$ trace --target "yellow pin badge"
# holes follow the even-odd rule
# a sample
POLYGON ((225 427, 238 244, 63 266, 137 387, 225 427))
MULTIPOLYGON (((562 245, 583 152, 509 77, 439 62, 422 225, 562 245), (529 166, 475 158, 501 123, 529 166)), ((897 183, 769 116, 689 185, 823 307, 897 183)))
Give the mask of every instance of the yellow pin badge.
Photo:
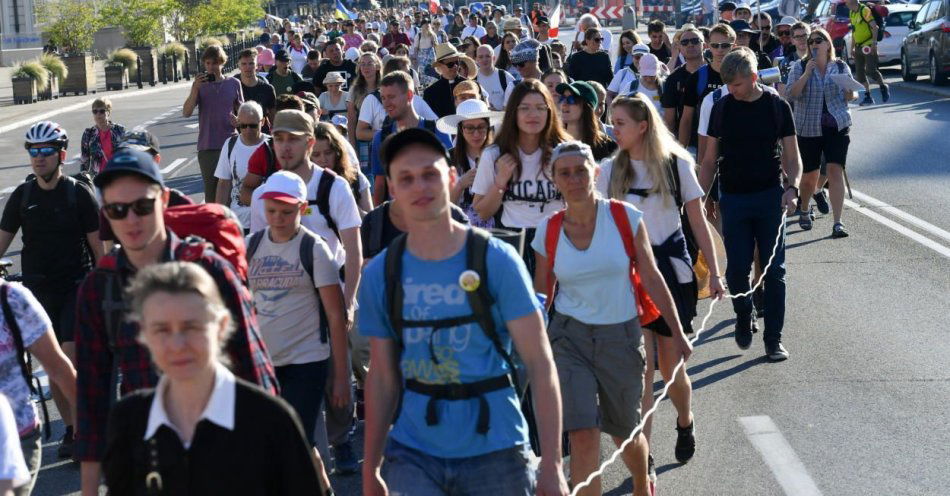
POLYGON ((472 292, 477 290, 480 285, 480 276, 475 270, 466 270, 460 274, 458 283, 460 287, 467 292, 472 292))

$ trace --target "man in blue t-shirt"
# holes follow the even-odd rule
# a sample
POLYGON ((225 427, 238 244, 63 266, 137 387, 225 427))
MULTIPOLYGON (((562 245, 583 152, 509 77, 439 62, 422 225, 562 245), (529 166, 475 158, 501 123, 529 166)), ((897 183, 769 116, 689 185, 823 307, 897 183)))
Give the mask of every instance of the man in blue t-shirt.
POLYGON ((385 161, 381 160, 380 154, 383 140, 397 131, 409 128, 424 128, 434 133, 446 149, 451 149, 453 145, 450 137, 436 129, 436 122, 423 120, 413 108, 414 86, 411 76, 403 71, 395 71, 388 74, 380 81, 379 96, 387 116, 380 131, 376 132, 370 146, 370 163, 371 173, 374 177, 374 205, 379 205, 385 202, 389 196, 386 187, 385 161))
POLYGON ((512 343, 526 366, 535 401, 542 453, 537 494, 568 495, 561 467, 561 408, 559 387, 538 300, 522 260, 511 246, 492 237, 479 246, 474 240, 478 235, 451 218, 449 191, 457 180, 441 141, 430 132, 413 126, 390 137, 381 148, 392 195, 401 205, 408 236, 397 240, 367 265, 359 295, 360 332, 369 338, 371 367, 366 382, 366 412, 363 487, 367 494, 382 494, 385 486, 394 494, 452 494, 478 487, 478 494, 534 494, 536 476, 527 464, 528 430, 508 375, 512 343), (469 264, 468 253, 475 246, 485 247, 486 277, 478 277, 469 264), (492 300, 488 325, 477 319, 487 313, 473 311, 472 304, 492 300), (402 301, 398 335, 390 315, 390 301, 402 301), (495 347, 486 327, 493 327, 499 342, 495 347), (387 266, 397 285, 387 284, 387 266), (477 387, 500 380, 504 383, 497 387, 477 387), (485 300, 466 291, 485 291, 485 300))

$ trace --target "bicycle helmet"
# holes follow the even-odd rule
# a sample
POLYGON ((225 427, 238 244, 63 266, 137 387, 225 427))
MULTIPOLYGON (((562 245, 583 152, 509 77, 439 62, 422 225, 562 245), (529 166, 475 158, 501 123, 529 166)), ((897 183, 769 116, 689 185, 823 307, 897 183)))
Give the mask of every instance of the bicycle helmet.
POLYGON ((51 121, 42 121, 33 125, 27 132, 25 138, 25 147, 28 148, 34 144, 49 143, 54 143, 60 146, 64 151, 68 146, 68 137, 66 131, 58 124, 51 121))

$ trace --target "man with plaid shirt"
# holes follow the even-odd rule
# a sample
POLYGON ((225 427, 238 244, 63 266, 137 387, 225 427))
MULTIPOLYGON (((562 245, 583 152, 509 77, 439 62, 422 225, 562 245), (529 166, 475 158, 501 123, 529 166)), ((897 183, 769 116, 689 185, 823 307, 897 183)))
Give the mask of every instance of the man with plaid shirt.
POLYGON ((116 398, 117 382, 123 395, 141 389, 155 387, 158 378, 147 351, 137 340, 138 324, 126 319, 130 305, 123 301, 122 290, 140 267, 175 260, 188 260, 202 265, 214 279, 231 312, 236 331, 225 347, 235 375, 256 384, 273 393, 277 393, 277 383, 272 365, 257 327, 250 294, 230 263, 202 243, 181 240, 165 227, 163 215, 170 194, 162 181, 161 173, 150 155, 129 149, 114 156, 94 181, 102 192, 104 212, 121 246, 105 256, 83 282, 78 293, 76 338, 78 379, 76 456, 82 463, 82 487, 84 495, 98 494, 100 463, 106 446, 105 433, 109 411, 116 398))

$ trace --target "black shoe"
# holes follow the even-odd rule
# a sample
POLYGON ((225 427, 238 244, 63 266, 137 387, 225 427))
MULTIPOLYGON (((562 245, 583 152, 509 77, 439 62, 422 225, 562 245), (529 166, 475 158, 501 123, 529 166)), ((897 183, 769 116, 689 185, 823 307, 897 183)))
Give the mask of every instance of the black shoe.
POLYGON ((870 93, 870 91, 865 92, 865 97, 859 104, 859 106, 865 106, 872 105, 875 103, 870 93))
POLYGON ((337 475, 351 475, 357 473, 359 469, 359 462, 354 453, 350 442, 347 442, 333 447, 334 465, 335 468, 334 473, 337 475))
POLYGON ((789 354, 781 342, 774 345, 766 345, 766 354, 769 360, 773 362, 778 362, 786 360, 789 358, 789 354))
MULTIPOLYGON (((755 312, 756 318, 764 318, 765 303, 764 302, 764 288, 760 285, 755 291, 752 296, 753 305, 755 312)), ((757 330, 754 326, 752 333, 757 332, 757 330)))
POLYGON ((67 426, 66 431, 57 450, 57 456, 61 459, 72 458, 74 447, 73 426, 67 426))
POLYGON ((692 458, 695 452, 695 443, 694 422, 691 422, 689 426, 685 427, 680 427, 677 421, 676 425, 677 437, 675 448, 675 458, 681 463, 686 463, 692 458))
POLYGON ((752 318, 744 319, 739 318, 737 321, 735 329, 735 339, 736 343, 741 350, 747 350, 750 348, 753 338, 753 333, 757 331, 756 324, 752 318))
POLYGON ((830 213, 830 206, 828 202, 828 198, 827 194, 824 190, 820 190, 820 191, 814 194, 813 199, 818 210, 821 214, 826 215, 830 213))
POLYGON ((881 84, 880 89, 881 93, 883 102, 888 102, 890 96, 889 87, 889 86, 885 84, 881 84))
POLYGON ((848 232, 845 229, 843 223, 835 223, 832 232, 831 237, 837 239, 844 238, 849 236, 848 232))
POLYGON ((651 484, 656 482, 657 478, 655 467, 655 461, 651 452, 648 456, 648 474, 651 484))

